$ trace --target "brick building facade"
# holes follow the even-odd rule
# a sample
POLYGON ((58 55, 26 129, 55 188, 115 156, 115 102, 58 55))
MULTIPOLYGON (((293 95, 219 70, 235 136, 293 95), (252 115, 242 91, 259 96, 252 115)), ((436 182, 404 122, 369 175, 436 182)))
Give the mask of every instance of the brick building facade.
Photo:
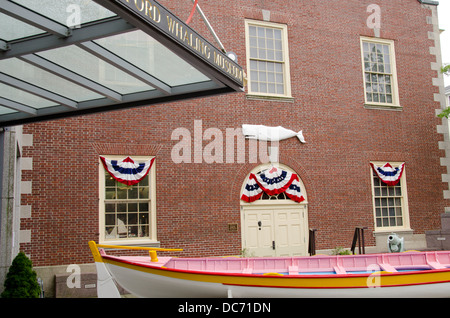
MULTIPOLYGON (((408 249, 426 249, 425 231, 440 228, 440 216, 449 204, 447 198, 446 167, 441 165, 448 134, 446 123, 436 117, 436 110, 440 109, 441 75, 437 72, 440 61, 436 5, 429 1, 403 0, 355 1, 262 1, 206 2, 201 6, 225 46, 237 54, 239 63, 247 71, 248 83, 245 92, 76 117, 25 125, 22 131, 29 142, 23 149, 21 211, 21 247, 31 258, 35 266, 43 268, 60 265, 93 263, 87 241, 151 245, 184 249, 183 256, 237 255, 246 250, 257 255, 265 242, 256 242, 259 228, 248 219, 285 210, 298 211, 298 227, 301 249, 286 253, 306 255, 307 229, 316 228, 316 249, 329 250, 339 246, 350 247, 356 226, 367 227, 365 238, 369 251, 386 251, 385 237, 393 231, 406 238, 408 249), (244 138, 240 129, 243 124, 281 126, 296 132, 302 130, 306 143, 292 137, 269 145, 278 155, 278 167, 298 175, 305 200, 299 203, 283 198, 246 203, 241 200, 243 188, 251 172, 257 173, 267 167, 259 154, 255 162, 255 142, 244 138), (141 207, 151 211, 144 215, 146 229, 131 233, 130 227, 136 223, 133 203, 122 201, 112 202, 105 192, 108 177, 100 161, 99 156, 122 159, 128 156, 138 161, 155 158, 148 180, 149 201, 141 207), (405 169, 397 188, 380 186, 369 163, 399 165, 404 162, 405 169), (109 239, 111 227, 118 226, 118 206, 126 203, 128 234, 109 239), (111 207, 116 208, 113 224, 105 216, 111 207)), ((160 1, 180 18, 187 16, 191 6, 182 1, 160 1)), ((190 26, 207 36, 209 32, 200 19, 195 17, 190 26)), ((268 221, 273 231, 278 220, 268 221)), ((259 143, 257 148, 266 151, 266 145, 259 143)), ((295 245, 296 237, 286 241, 295 245)), ((275 241, 273 232, 269 243, 275 241)))

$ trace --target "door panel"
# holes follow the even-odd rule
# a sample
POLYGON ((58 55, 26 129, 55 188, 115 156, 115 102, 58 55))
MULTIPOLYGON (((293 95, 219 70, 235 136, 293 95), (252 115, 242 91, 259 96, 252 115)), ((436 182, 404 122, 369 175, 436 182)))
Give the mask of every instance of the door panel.
POLYGON ((243 206, 243 247, 253 256, 259 257, 264 256, 294 256, 307 255, 307 239, 305 235, 307 232, 306 207, 301 205, 295 205, 294 207, 290 206, 243 206))
POLYGON ((305 226, 303 218, 303 208, 287 208, 280 210, 278 209, 274 211, 276 256, 297 256, 304 255, 307 249, 305 232, 304 230, 305 226))
POLYGON ((275 255, 272 247, 273 237, 273 220, 272 211, 264 210, 255 210, 253 209, 249 211, 245 211, 244 221, 245 235, 244 241, 246 242, 243 247, 248 251, 251 256, 262 256, 267 257, 275 255))

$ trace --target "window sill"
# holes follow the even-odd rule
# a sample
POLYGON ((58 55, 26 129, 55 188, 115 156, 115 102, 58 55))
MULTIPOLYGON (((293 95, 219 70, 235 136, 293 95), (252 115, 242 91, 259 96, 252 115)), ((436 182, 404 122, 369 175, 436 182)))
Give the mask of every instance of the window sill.
POLYGON ((373 232, 374 236, 381 236, 388 235, 394 233, 401 235, 413 234, 414 230, 409 228, 392 228, 390 229, 375 229, 373 232))
POLYGON ((261 95, 247 94, 246 96, 247 100, 260 100, 271 101, 290 102, 294 102, 295 99, 293 97, 287 96, 283 96, 265 95, 261 95))
POLYGON ((104 240, 99 243, 100 244, 109 245, 130 246, 155 247, 160 247, 160 242, 158 241, 144 240, 104 240))
POLYGON ((402 111, 403 109, 403 107, 399 105, 380 104, 375 104, 365 103, 364 106, 364 108, 368 109, 385 110, 398 111, 402 111))

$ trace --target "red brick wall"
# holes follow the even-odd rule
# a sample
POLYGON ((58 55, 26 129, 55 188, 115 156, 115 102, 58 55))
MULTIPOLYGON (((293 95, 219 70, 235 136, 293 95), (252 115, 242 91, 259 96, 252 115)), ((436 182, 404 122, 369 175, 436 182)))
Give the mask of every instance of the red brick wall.
MULTIPOLYGON (((157 235, 163 247, 181 247, 192 256, 238 254, 241 248, 241 233, 229 233, 227 223, 240 223, 240 190, 246 176, 256 164, 245 163, 197 164, 174 164, 171 159, 171 149, 178 141, 171 140, 172 130, 181 127, 188 128, 193 135, 194 120, 202 120, 203 129, 218 128, 225 134, 226 128, 239 128, 243 124, 280 125, 296 131, 303 130, 307 144, 300 144, 296 138, 280 141, 280 161, 295 170, 305 184, 309 203, 309 227, 317 229, 317 249, 350 245, 355 226, 368 226, 373 231, 373 217, 370 182, 369 161, 405 161, 407 165, 407 181, 411 227, 417 235, 440 227, 440 215, 448 203, 442 199, 445 185, 440 178, 445 169, 439 165, 444 154, 437 146, 442 137, 435 132, 439 121, 434 114, 439 105, 433 101, 433 94, 439 92, 430 79, 437 75, 429 66, 435 59, 428 50, 435 43, 427 38, 433 27, 425 22, 431 11, 421 6, 417 0, 390 0, 376 1, 382 9, 381 37, 395 40, 397 71, 402 111, 365 110, 360 45, 360 36, 374 36, 366 24, 368 1, 279 1, 261 2, 237 1, 227 2, 210 0, 200 5, 226 48, 237 53, 240 65, 246 68, 244 18, 262 20, 262 9, 271 10, 271 21, 288 24, 291 81, 293 102, 247 100, 245 93, 226 95, 40 123, 24 126, 24 133, 33 134, 34 147, 25 147, 23 157, 33 157, 33 170, 24 172, 23 181, 32 181, 32 194, 22 196, 22 204, 32 206, 32 218, 22 219, 21 230, 32 230, 32 241, 20 247, 31 256, 35 266, 93 262, 86 242, 98 239, 98 155, 106 152, 127 155, 156 155, 157 193, 157 235)), ((189 1, 160 1, 182 19, 187 19, 191 8, 189 1)), ((190 25, 215 43, 197 13, 190 25)), ((366 235, 367 245, 375 244, 372 235, 366 235)))

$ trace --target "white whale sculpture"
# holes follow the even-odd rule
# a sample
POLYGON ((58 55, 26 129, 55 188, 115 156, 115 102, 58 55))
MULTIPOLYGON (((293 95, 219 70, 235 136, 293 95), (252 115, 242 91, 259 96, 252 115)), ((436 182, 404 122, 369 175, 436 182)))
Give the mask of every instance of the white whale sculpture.
POLYGON ((290 138, 295 136, 299 139, 301 143, 305 143, 305 140, 302 131, 296 132, 285 128, 281 126, 273 127, 262 125, 254 125, 242 124, 242 131, 246 138, 251 139, 256 139, 266 141, 278 141, 290 138))

